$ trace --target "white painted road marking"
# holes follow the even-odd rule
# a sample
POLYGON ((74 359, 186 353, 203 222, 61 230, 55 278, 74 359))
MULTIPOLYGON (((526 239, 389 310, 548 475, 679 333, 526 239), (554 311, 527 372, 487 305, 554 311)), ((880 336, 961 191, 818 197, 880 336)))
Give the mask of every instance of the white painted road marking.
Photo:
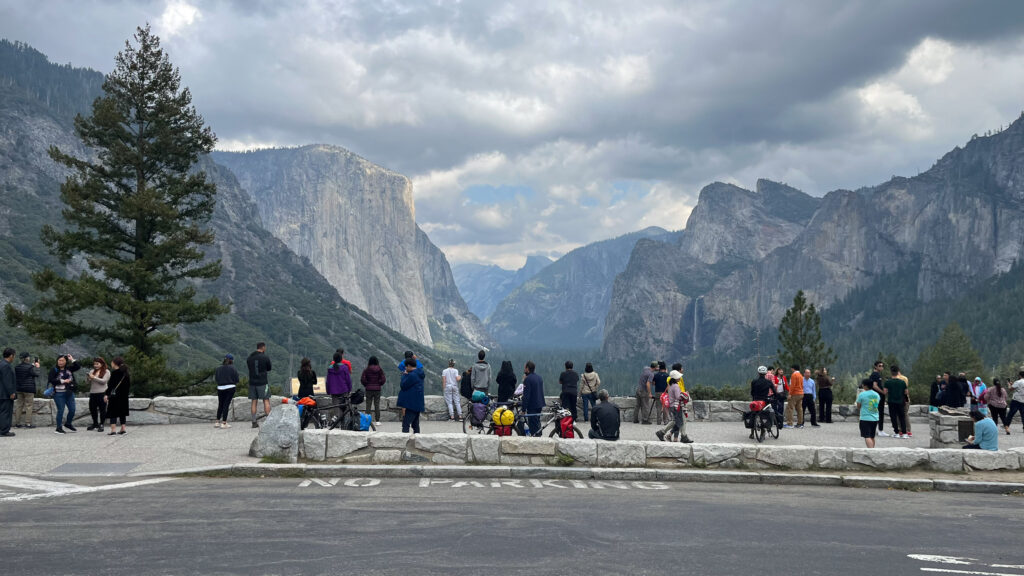
POLYGON ((82 486, 74 484, 41 480, 34 478, 19 476, 0 476, 0 486, 22 490, 29 490, 33 492, 0 492, 0 501, 21 501, 52 497, 83 494, 114 490, 156 484, 172 480, 172 478, 157 478, 121 483, 96 486, 82 486))
MULTIPOLYGON (((377 478, 349 478, 342 485, 352 487, 370 487, 379 485, 382 481, 377 478)), ((337 486, 341 479, 339 478, 332 478, 325 481, 318 478, 310 478, 299 483, 298 487, 308 487, 314 484, 324 487, 330 487, 337 486)))
MULTIPOLYGON (((633 489, 646 490, 668 490, 670 485, 661 482, 643 481, 557 480, 525 479, 465 479, 431 478, 419 478, 419 487, 474 488, 552 489, 557 490, 583 489, 594 490, 629 490, 633 489)), ((341 484, 348 487, 370 487, 380 485, 382 480, 378 478, 357 477, 347 479, 342 482, 341 478, 331 478, 327 479, 315 478, 304 479, 298 484, 299 488, 315 487, 332 488, 341 484)))
MULTIPOLYGON (((996 568, 1001 569, 1024 570, 1024 565, 994 564, 988 565, 975 558, 920 554, 909 554, 908 558, 915 560, 940 564, 967 566, 977 565, 982 568, 996 568)), ((920 571, 948 574, 960 574, 974 576, 1024 576, 1019 573, 991 572, 980 569, 976 570, 967 570, 948 568, 920 567, 920 571)))

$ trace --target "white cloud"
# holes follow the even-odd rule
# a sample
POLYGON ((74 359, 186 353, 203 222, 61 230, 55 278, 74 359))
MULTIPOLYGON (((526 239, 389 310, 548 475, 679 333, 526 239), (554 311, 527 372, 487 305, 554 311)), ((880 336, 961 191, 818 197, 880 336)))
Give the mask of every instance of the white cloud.
POLYGON ((160 35, 169 38, 181 33, 187 28, 191 27, 202 15, 198 8, 182 0, 171 0, 167 4, 163 12, 158 21, 157 30, 160 35))

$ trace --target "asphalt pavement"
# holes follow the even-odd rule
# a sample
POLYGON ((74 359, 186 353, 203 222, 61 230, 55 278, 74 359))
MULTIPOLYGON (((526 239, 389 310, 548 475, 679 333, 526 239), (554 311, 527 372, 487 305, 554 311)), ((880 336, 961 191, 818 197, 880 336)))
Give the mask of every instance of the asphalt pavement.
POLYGON ((80 491, 62 485, 13 488, 42 497, 0 502, 0 549, 5 574, 25 575, 276 574, 589 574, 680 574, 732 575, 745 573, 820 574, 972 574, 1024 576, 1022 497, 779 486, 482 479, 216 479, 180 478, 102 490, 109 480, 94 480, 80 491))

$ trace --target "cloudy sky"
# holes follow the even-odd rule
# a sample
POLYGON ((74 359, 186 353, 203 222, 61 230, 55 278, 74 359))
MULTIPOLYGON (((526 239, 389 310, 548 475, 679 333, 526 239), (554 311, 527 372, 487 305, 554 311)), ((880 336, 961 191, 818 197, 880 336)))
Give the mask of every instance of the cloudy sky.
POLYGON ((1008 125, 1024 108, 1024 2, 875 1, 733 2, 623 2, 546 0, 533 2, 189 0, 119 1, 0 0, 0 36, 31 44, 57 62, 110 71, 114 56, 138 24, 152 23, 224 150, 326 142, 343 146, 377 163, 408 175, 414 181, 417 220, 453 262, 490 262, 513 269, 533 252, 557 256, 577 246, 653 225, 680 230, 704 185, 718 179, 751 188, 760 177, 783 181, 818 196, 837 188, 854 188, 925 170, 942 154, 976 134, 1008 125))

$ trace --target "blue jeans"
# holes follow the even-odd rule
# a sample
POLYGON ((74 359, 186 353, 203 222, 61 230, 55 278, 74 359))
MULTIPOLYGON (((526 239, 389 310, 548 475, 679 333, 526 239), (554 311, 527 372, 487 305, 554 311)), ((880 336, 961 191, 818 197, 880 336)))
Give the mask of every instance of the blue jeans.
POLYGON ((589 414, 592 406, 596 406, 597 402, 597 393, 590 393, 588 394, 582 394, 583 411, 584 421, 589 421, 589 414))
POLYGON ((71 424, 74 418, 76 410, 76 402, 74 393, 70 390, 66 390, 63 392, 55 392, 54 397, 57 407, 56 425, 59 428, 63 427, 64 423, 71 424), (64 418, 65 407, 67 410, 67 416, 66 421, 64 418))

